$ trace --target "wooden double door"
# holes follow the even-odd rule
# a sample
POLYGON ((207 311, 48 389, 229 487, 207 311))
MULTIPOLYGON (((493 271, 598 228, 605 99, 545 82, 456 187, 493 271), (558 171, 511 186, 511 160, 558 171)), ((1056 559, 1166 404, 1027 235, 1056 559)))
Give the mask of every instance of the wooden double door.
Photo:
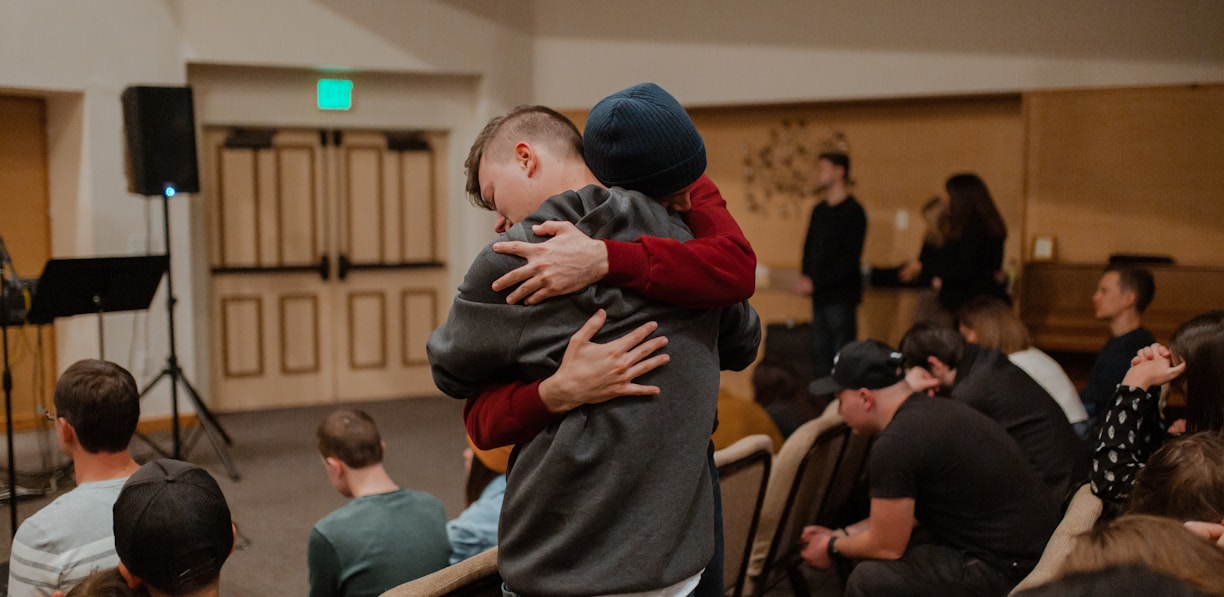
POLYGON ((444 319, 450 296, 444 256, 445 238, 445 134, 430 132, 399 132, 239 129, 205 128, 202 180, 209 230, 209 317, 213 404, 222 412, 435 394, 424 349, 429 334, 444 319))

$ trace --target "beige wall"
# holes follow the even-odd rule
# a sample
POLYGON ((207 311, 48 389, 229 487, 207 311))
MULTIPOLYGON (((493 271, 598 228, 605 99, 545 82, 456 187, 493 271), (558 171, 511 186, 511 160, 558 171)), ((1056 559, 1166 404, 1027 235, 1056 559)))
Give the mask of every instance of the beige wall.
MULTIPOLYGON (((490 117, 524 101, 584 109, 613 90, 647 79, 659 81, 690 107, 1025 91, 1034 89, 1224 81, 1224 3, 1183 0, 1152 4, 1091 0, 1070 6, 1050 0, 982 4, 969 0, 923 3, 776 0, 763 4, 730 0, 626 1, 596 4, 554 0, 402 0, 379 2, 327 0, 0 0, 0 92, 47 96, 54 255, 87 256, 128 253, 131 241, 151 229, 158 244, 161 208, 126 192, 122 163, 122 120, 118 96, 128 84, 186 84, 193 66, 307 72, 332 66, 358 73, 467 79, 474 88, 464 126, 455 126, 451 160, 466 153, 464 140, 490 117)), ((196 382, 208 378, 203 335, 201 248, 188 198, 172 205, 180 361, 196 382)), ((165 352, 162 314, 156 309, 151 316, 114 315, 108 321, 108 355, 139 371, 138 355, 149 355, 155 368, 165 352)), ((470 208, 462 197, 461 166, 452 160, 449 233, 453 280, 490 236, 491 218, 470 208)), ((92 322, 74 317, 57 325, 59 367, 96 352, 92 322)), ((358 116, 368 122, 395 120, 396 108, 368 104, 358 116)), ((893 256, 912 240, 901 236, 895 249, 870 240, 871 255, 893 256)), ((157 399, 146 402, 152 412, 169 410, 157 399)), ((881 197, 882 191, 864 187, 860 192, 881 197)), ((906 194, 898 203, 922 199, 906 194)), ((937 179, 921 185, 923 195, 937 179)))
POLYGON ((1054 236, 1059 261, 1075 263, 1104 263, 1112 253, 1168 255, 1181 265, 1224 266, 1224 142, 1224 85, 1034 93, 1027 97, 1027 127, 1031 132, 1027 149, 1028 231, 1024 248, 1029 251, 1034 234, 1054 236))
POLYGON ((653 80, 676 94, 688 106, 1005 92, 1051 88, 1158 84, 1224 80, 1224 3, 1190 0, 1153 3, 1089 0, 1084 2, 941 0, 933 2, 899 2, 895 0, 771 0, 765 4, 730 0, 623 0, 613 3, 535 0, 535 98, 544 104, 587 108, 608 92, 645 80, 653 80))

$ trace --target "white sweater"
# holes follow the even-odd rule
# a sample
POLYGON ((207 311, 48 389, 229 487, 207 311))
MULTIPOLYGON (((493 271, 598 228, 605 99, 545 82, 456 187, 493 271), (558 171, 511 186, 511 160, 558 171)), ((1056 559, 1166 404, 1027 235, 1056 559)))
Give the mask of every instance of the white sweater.
POLYGON ((1035 347, 1030 348, 1010 354, 1009 359, 1042 386, 1055 400, 1063 410, 1070 423, 1074 424, 1087 420, 1088 415, 1073 384, 1061 366, 1051 357, 1035 347))

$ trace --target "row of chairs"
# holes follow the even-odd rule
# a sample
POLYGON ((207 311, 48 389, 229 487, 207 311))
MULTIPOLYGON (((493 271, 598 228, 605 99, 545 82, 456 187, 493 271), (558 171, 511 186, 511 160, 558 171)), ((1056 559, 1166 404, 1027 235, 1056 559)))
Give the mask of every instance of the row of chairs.
MULTIPOLYGON (((863 475, 869 440, 852 434, 836 411, 835 401, 821 416, 800 426, 784 443, 777 455, 772 455, 772 441, 765 435, 749 436, 714 454, 723 499, 724 551, 724 584, 728 597, 758 597, 783 581, 789 581, 796 597, 809 595, 800 568, 801 563, 799 539, 804 527, 810 524, 836 525, 835 517, 848 504, 863 475)), ((501 580, 497 570, 497 547, 479 555, 384 593, 384 597, 499 597, 501 580)))
MULTIPOLYGON (((767 479, 755 510, 747 503, 752 499, 735 488, 737 473, 720 463, 720 483, 723 494, 723 512, 726 552, 724 584, 730 597, 758 597, 784 581, 789 581, 794 595, 804 597, 808 595, 807 585, 801 571, 800 540, 804 527, 814 524, 837 526, 841 514, 850 502, 857 487, 861 486, 870 439, 852 434, 836 410, 837 403, 833 401, 821 416, 802 425, 787 438, 777 455, 770 458, 767 479), (741 559, 732 559, 734 549, 732 527, 743 520, 757 518, 756 527, 743 551, 747 554, 741 559)), ((746 437, 742 442, 756 441, 746 437)), ((719 452, 730 452, 734 446, 719 452)))

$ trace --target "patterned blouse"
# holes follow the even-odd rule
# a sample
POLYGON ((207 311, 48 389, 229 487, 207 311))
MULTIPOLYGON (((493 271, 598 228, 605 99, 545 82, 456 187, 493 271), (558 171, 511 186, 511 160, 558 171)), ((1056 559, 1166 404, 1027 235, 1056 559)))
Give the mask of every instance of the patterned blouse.
POLYGON ((1160 414, 1159 387, 1154 388, 1154 392, 1132 386, 1118 385, 1112 404, 1102 418, 1094 445, 1091 478, 1091 490, 1103 500, 1118 504, 1128 499, 1137 473, 1145 464, 1149 457, 1169 439, 1167 427, 1160 414))

